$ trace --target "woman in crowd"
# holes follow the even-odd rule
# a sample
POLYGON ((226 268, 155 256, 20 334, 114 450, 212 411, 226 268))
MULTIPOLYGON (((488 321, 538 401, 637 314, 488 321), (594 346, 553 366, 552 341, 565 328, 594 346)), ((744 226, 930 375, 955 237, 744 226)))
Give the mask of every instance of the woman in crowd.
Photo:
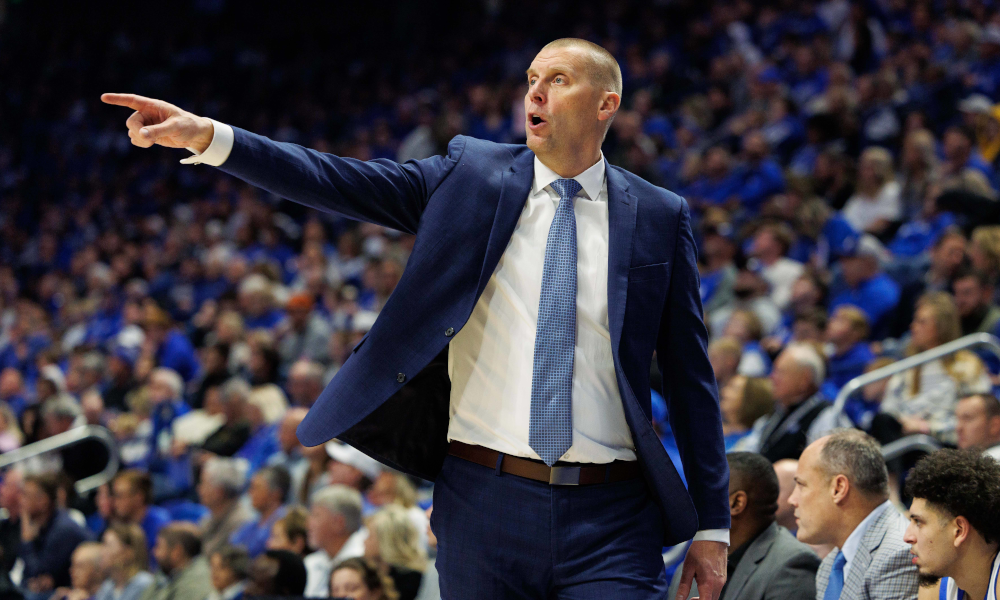
POLYGON ((303 557, 310 552, 308 545, 308 511, 299 505, 289 508, 285 515, 276 521, 272 527, 271 533, 266 545, 268 550, 286 550, 303 557))
POLYGON ((403 507, 395 504, 389 504, 373 515, 367 522, 369 534, 365 541, 365 557, 375 563, 382 574, 390 577, 399 593, 399 600, 414 600, 419 589, 423 573, 426 566, 426 552, 419 542, 419 532, 403 507))
MULTIPOLYGON (((988 373, 980 359, 972 352, 960 351, 893 376, 889 381, 881 407, 882 412, 895 418, 899 422, 901 435, 920 433, 932 435, 945 443, 955 443, 955 407, 959 397, 974 393, 987 393, 992 389, 988 373)), ((912 355, 929 350, 958 338, 961 330, 957 309, 951 296, 945 292, 931 292, 920 298, 911 327, 911 341, 907 354, 912 355)))
POLYGON ((857 191, 844 206, 843 215, 854 229, 859 232, 867 232, 879 236, 888 232, 892 224, 902 219, 902 207, 900 197, 900 185, 895 180, 893 169, 893 160, 889 151, 881 147, 869 147, 861 154, 858 170, 857 191))
POLYGON ((754 311, 740 308, 733 311, 723 331, 724 336, 733 337, 742 344, 742 356, 737 370, 739 374, 756 377, 763 376, 769 373, 771 368, 771 360, 760 344, 764 331, 761 321, 754 311))
POLYGON ((974 269, 987 273, 994 282, 1000 280, 1000 225, 980 226, 973 231, 968 248, 970 261, 974 269))
POLYGON ((727 452, 750 433, 754 423, 758 418, 770 414, 774 408, 774 401, 771 390, 770 380, 766 378, 758 378, 736 375, 722 388, 720 395, 720 407, 723 418, 723 430, 727 452))
POLYGON ((134 524, 112 524, 105 532, 102 538, 104 549, 102 557, 108 577, 95 595, 93 600, 138 600, 155 579, 147 570, 149 563, 146 538, 141 527, 134 524))
POLYGON ((250 559, 245 548, 233 546, 225 546, 210 555, 209 561, 210 565, 211 581, 213 589, 206 600, 238 600, 242 599, 250 568, 250 559))
POLYGON ((374 564, 362 558, 350 558, 340 563, 333 568, 331 575, 330 588, 331 596, 339 598, 348 598, 352 600, 400 600, 400 595, 396 592, 392 579, 387 576, 381 574, 374 564))

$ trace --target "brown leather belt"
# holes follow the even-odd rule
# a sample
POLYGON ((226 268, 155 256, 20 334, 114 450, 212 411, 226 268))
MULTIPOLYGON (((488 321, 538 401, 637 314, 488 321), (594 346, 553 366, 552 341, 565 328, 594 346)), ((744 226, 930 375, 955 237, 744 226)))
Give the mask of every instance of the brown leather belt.
POLYGON ((457 441, 451 441, 448 452, 454 456, 495 470, 502 455, 502 461, 498 468, 502 472, 554 485, 584 485, 624 481, 641 477, 641 472, 637 461, 616 461, 606 464, 580 464, 564 463, 549 467, 540 461, 511 456, 477 445, 472 445, 457 441))

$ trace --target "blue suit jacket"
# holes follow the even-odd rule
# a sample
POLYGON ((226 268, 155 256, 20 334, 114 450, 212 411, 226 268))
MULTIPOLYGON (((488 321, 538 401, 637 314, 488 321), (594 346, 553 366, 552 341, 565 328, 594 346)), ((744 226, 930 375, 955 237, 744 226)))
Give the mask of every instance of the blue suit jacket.
MULTIPOLYGON (((366 161, 342 158, 266 138, 234 127, 234 146, 221 170, 277 195, 312 207, 416 234, 415 244, 403 275, 376 322, 316 402, 297 430, 300 441, 310 447, 336 437, 399 470, 433 481, 446 457, 450 402, 446 352, 452 335, 464 326, 514 232, 534 178, 533 154, 526 146, 498 144, 460 136, 450 142, 447 155, 401 164, 382 159, 366 161)), ((728 478, 715 379, 708 359, 689 209, 683 199, 617 167, 608 166, 609 242, 608 306, 612 353, 624 412, 642 469, 664 517, 666 545, 689 539, 699 529, 729 528, 728 478), (686 472, 689 494, 651 426, 650 365, 655 350, 664 379, 663 393, 686 472)))

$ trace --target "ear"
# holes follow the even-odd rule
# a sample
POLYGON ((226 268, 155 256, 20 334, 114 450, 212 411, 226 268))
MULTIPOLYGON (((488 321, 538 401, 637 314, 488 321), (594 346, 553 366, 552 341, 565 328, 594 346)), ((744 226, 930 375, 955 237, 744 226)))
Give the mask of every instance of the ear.
POLYGON ((1000 435, 1000 416, 990 418, 988 427, 991 437, 995 438, 1000 435))
POLYGON ((830 486, 830 491, 833 502, 839 505, 845 502, 851 490, 848 478, 842 474, 838 474, 831 479, 830 486))
POLYGON ((605 121, 613 117, 617 112, 620 107, 621 99, 620 95, 616 93, 608 91, 603 91, 601 94, 601 98, 599 106, 598 121, 605 121))
POLYGON ((734 493, 730 494, 730 504, 731 516, 736 516, 744 512, 747 506, 747 496, 746 492, 741 490, 734 493))
POLYGON ((957 548, 971 535, 971 525, 967 519, 962 516, 957 516, 948 527, 954 532, 954 538, 953 545, 957 548))

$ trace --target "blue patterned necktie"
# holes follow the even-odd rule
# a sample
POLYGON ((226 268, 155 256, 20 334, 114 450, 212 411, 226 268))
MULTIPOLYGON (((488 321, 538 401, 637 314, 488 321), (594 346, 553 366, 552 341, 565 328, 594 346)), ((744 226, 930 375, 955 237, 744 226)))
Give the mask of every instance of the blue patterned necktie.
POLYGON ((545 253, 534 350, 529 431, 529 445, 547 465, 552 466, 572 446, 572 386, 576 333, 577 267, 577 236, 573 199, 581 189, 581 185, 573 179, 558 179, 550 185, 561 197, 548 233, 545 253))
POLYGON ((833 564, 828 583, 824 595, 823 600, 839 600, 844 586, 844 569, 846 562, 846 557, 842 551, 838 551, 833 564))

